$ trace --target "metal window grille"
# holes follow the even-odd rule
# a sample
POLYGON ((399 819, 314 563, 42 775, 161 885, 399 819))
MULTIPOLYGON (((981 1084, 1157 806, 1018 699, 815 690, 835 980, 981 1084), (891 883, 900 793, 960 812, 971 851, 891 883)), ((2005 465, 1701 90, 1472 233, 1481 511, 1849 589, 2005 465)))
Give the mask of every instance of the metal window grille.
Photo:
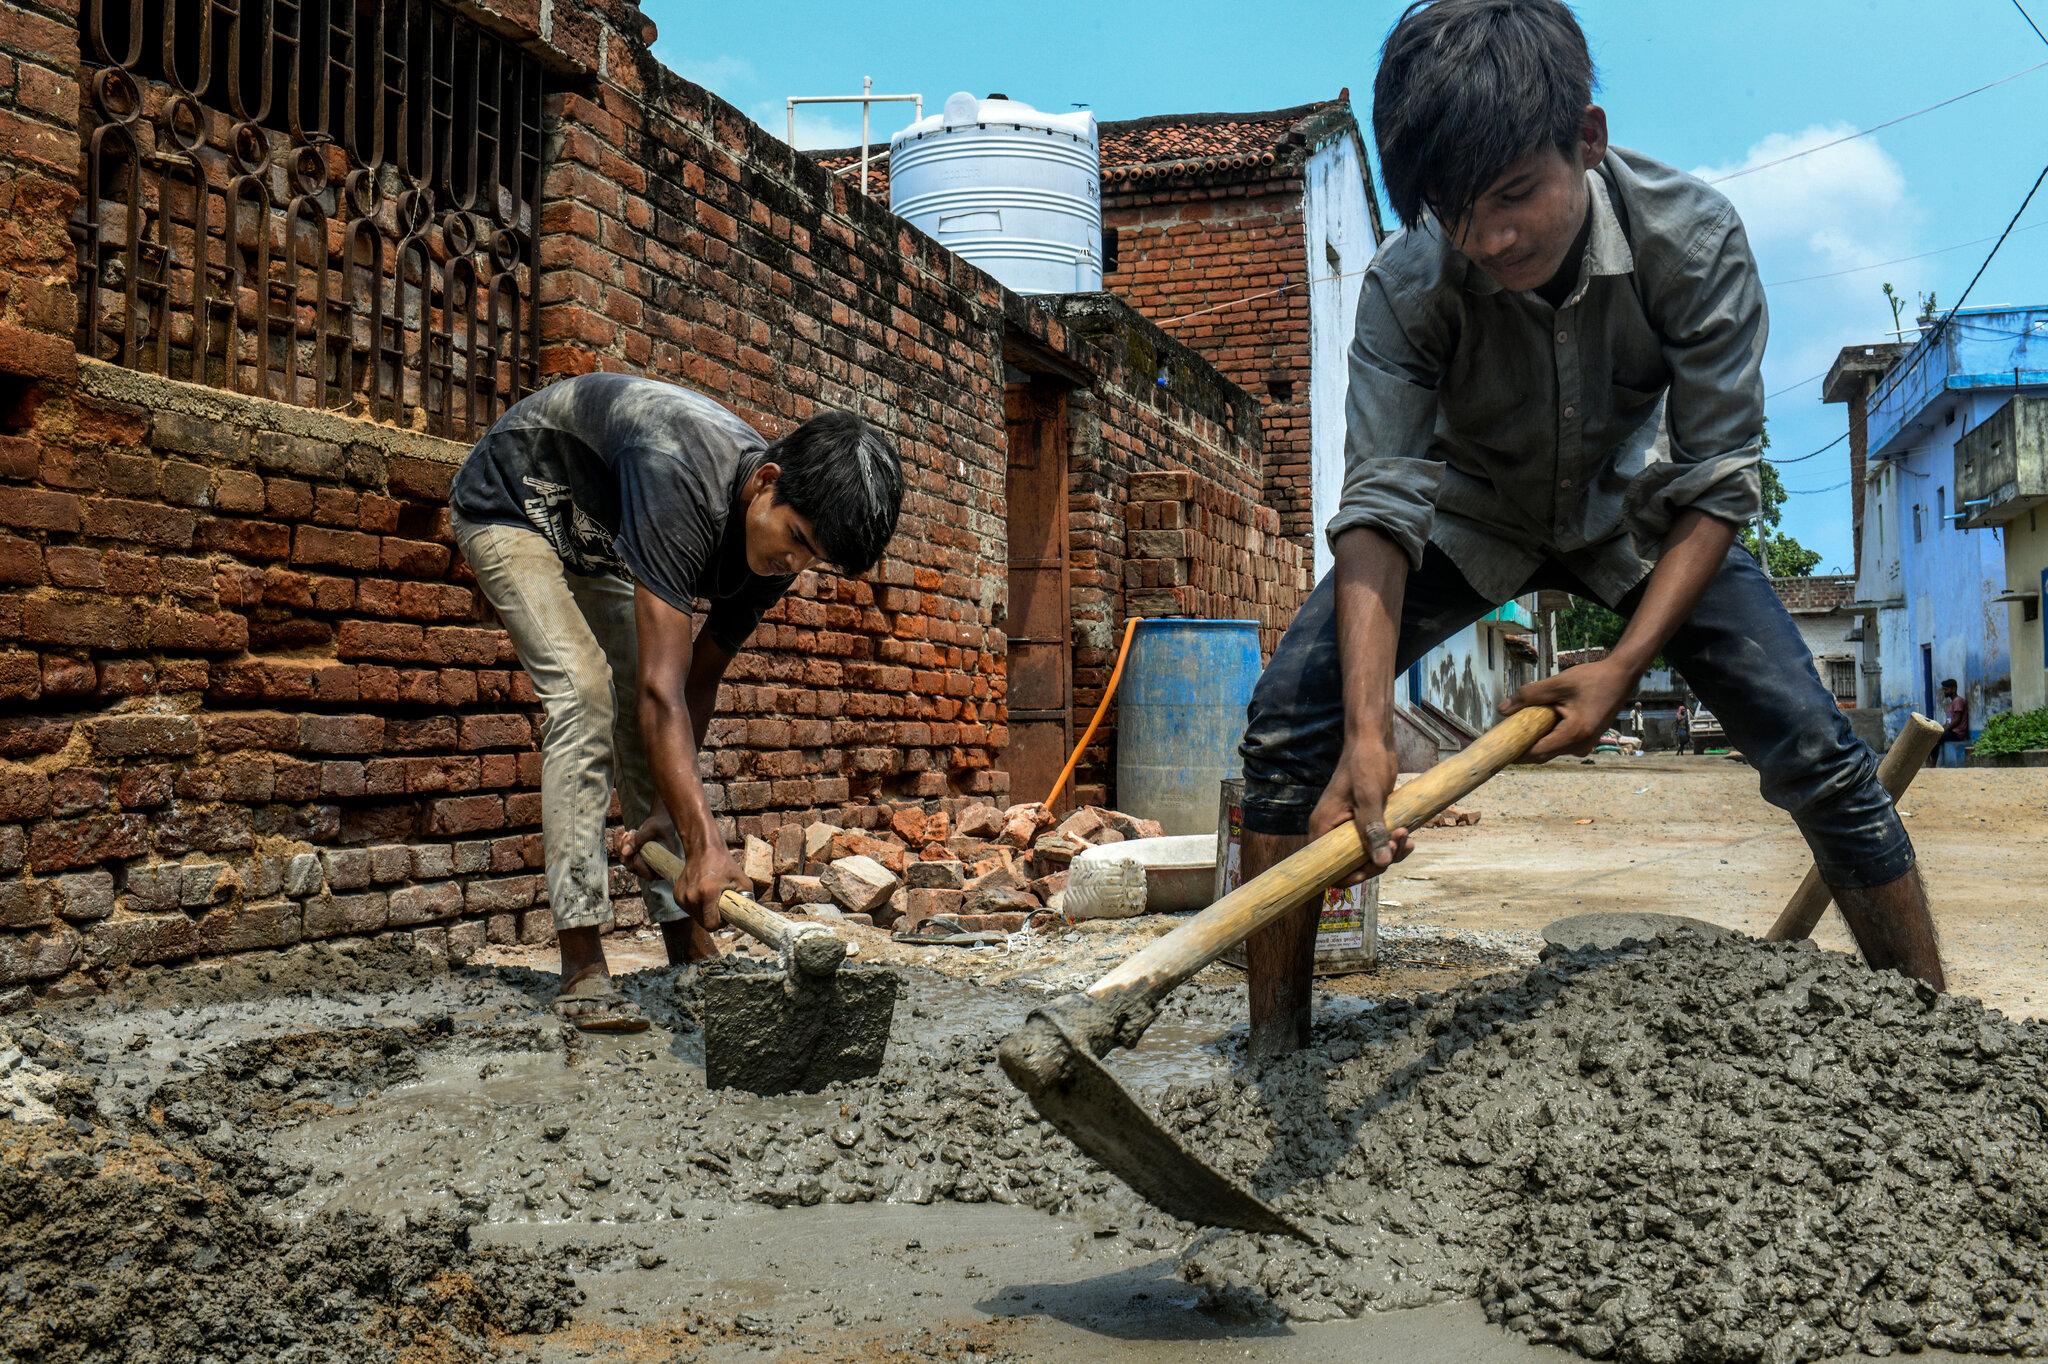
POLYGON ((1855 661, 1851 659, 1831 659, 1826 661, 1828 682, 1831 693, 1839 699, 1853 703, 1856 696, 1857 677, 1855 661))
POLYGON ((453 437, 474 436, 537 382, 536 235, 540 219, 542 72, 535 59, 434 0, 87 0, 83 8, 85 195, 72 227, 80 262, 79 351, 139 370, 298 404, 373 416, 453 437))

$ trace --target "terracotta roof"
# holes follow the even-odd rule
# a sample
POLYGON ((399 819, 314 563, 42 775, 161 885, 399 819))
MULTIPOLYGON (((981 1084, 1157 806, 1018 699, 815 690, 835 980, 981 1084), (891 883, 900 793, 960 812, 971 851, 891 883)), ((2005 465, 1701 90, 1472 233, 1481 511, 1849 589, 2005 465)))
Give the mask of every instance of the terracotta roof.
MULTIPOLYGON (((1334 99, 1265 112, 1164 115, 1099 124, 1103 187, 1109 192, 1155 183, 1215 178, 1233 179, 1280 163, 1297 149, 1305 148, 1324 120, 1351 118, 1348 88, 1334 99)), ((857 186, 859 147, 807 152, 822 168, 839 173, 857 186)), ((885 141, 870 152, 869 196, 886 200, 888 192, 888 149, 885 141)))

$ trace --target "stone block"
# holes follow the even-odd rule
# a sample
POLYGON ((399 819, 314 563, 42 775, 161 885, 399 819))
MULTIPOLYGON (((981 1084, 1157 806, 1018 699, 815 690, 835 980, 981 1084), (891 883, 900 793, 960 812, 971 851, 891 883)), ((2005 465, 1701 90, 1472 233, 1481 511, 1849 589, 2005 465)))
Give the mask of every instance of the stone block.
POLYGON ((407 880, 411 874, 411 849, 404 845, 380 845, 367 848, 370 867, 370 880, 374 883, 383 884, 407 880))
POLYGON ((771 839, 773 872, 777 878, 798 873, 803 870, 804 854, 804 827, 791 822, 778 828, 771 839))
POLYGON ((387 896, 382 892, 336 895, 323 892, 305 901, 302 918, 304 937, 317 938, 348 934, 366 934, 383 930, 388 920, 387 896))
POLYGON ((900 883, 896 875, 873 858, 863 855, 852 855, 835 860, 824 872, 822 879, 833 900, 852 914, 868 914, 885 905, 900 883))
POLYGON ((963 912, 964 893, 961 889, 913 888, 907 892, 904 922, 898 925, 899 931, 913 930, 927 920, 941 915, 954 916, 963 912))
POLYGON ((411 847, 412 876, 417 879, 426 880, 444 879, 454 874, 452 845, 440 844, 427 844, 411 847))
POLYGON ((186 909, 204 908, 223 898, 236 887, 229 865, 219 862, 202 862, 184 865, 180 868, 179 889, 179 904, 186 909))
POLYGON ((740 862, 742 871, 754 885, 757 894, 766 892, 772 885, 776 874, 774 869, 775 857, 774 850, 769 842, 757 836, 747 835, 744 841, 740 862))
POLYGON ((283 888, 288 897, 303 898, 315 893, 321 888, 323 880, 322 863, 319 855, 311 852, 293 854, 286 863, 283 888))
POLYGON ((912 889, 929 889, 960 890, 965 884, 965 867, 960 861, 950 860, 922 860, 907 865, 905 876, 907 886, 912 889))
POLYGON ((46 926, 56 920, 56 907, 53 903, 54 898, 42 883, 11 880, 0 884, 0 928, 14 929, 46 926))
POLYGON ((125 906, 132 911, 156 912, 180 908, 180 892, 183 868, 175 863, 129 867, 125 877, 125 906))
POLYGON ((371 879, 371 865, 370 850, 362 848, 331 849, 321 854, 327 886, 336 891, 356 891, 368 886, 371 879))
POLYGON ((110 871, 58 876, 52 883, 52 901, 57 912, 69 921, 80 922, 106 918, 115 908, 114 879, 110 871))
POLYGON ((486 943, 486 924, 480 920, 470 920, 449 925, 447 931, 448 953, 450 961, 456 964, 466 964, 486 943))
POLYGON ((779 878, 777 884, 777 897, 780 903, 787 907, 824 904, 832 903, 832 896, 821 877, 790 873, 779 878))
POLYGON ((992 841, 1003 831, 1005 818, 1002 812, 987 804, 975 803, 959 811, 955 823, 956 837, 992 841))
POLYGON ((389 893, 389 924, 394 927, 410 926, 452 917, 462 912, 464 900, 462 887, 453 880, 429 883, 405 885, 389 893))

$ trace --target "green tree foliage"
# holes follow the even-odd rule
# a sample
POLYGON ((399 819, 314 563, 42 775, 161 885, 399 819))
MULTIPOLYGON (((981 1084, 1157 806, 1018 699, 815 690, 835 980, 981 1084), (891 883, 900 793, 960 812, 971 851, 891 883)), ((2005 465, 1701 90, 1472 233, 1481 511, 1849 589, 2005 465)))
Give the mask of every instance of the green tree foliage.
MULTIPOLYGON (((1763 518, 1766 529, 1766 554, 1758 557, 1772 577, 1809 577, 1821 558, 1820 552, 1809 550, 1792 537, 1777 533, 1787 495, 1776 467, 1766 460, 1760 464, 1763 518)), ((1753 555, 1757 555, 1757 535, 1753 525, 1739 531, 1741 542, 1753 555)))

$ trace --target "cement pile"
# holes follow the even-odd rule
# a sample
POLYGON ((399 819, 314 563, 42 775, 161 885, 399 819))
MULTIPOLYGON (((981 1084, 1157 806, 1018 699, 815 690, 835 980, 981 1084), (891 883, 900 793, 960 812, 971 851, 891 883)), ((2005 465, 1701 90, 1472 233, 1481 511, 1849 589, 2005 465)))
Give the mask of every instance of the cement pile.
POLYGON ((34 1359, 101 1360, 118 1321, 145 1321, 152 1336, 125 1358, 292 1358, 282 1344, 366 1331, 395 1350, 426 1340, 449 1359, 485 1358, 494 1333, 548 1329, 576 1295, 552 1266, 468 1244, 469 1225, 578 1233, 596 1256, 658 1261, 656 1228, 820 1203, 1013 1203, 1081 1221, 1097 1254, 1169 1252, 1214 1308, 1312 1320, 1477 1296, 1506 1327, 1604 1359, 1785 1360, 1931 1346, 2019 1354, 2048 1352, 2040 1295, 2048 1281, 2048 1117, 2041 1093, 2048 1034, 1810 948, 1699 942, 1568 954, 1446 994, 1370 1007, 1328 999, 1314 1049, 1255 1075, 1233 1070, 1242 989, 1190 988, 1172 998, 1140 1048, 1111 1062, 1171 1128, 1313 1229, 1316 1244, 1206 1232, 1166 1219, 1041 1122, 994 1066, 994 1046, 1039 997, 905 968, 887 1067, 878 1079, 773 1099, 705 1089, 690 972, 640 972, 622 982, 657 1025, 641 1037, 591 1039, 547 1013, 552 977, 514 969, 450 971, 393 947, 307 947, 247 968, 163 974, 115 997, 0 1024, 0 1105, 0 1285, 0 1330, 50 1332, 34 1359))
POLYGON ((1166 1101, 1177 1124, 1324 1236, 1319 1248, 1232 1235, 1196 1245, 1186 1273, 1222 1302, 1264 1298, 1295 1318, 1348 1314, 1476 1288, 1493 1318, 1535 1339, 1622 1361, 1785 1360, 1939 1347, 1972 1352, 2048 1354, 2048 1031, 1813 949, 1735 942, 1550 957, 1536 969, 1331 1026, 1315 1052, 1267 1072, 1258 1085, 1189 1090, 1166 1101))
POLYGON ((257 1199, 274 1192, 275 1172, 234 1142, 186 1141, 170 1125, 112 1120, 96 1109, 90 1073, 95 1063, 31 1023, 14 1028, 7 1047, 46 1076, 64 1077, 0 1120, 0 1359, 71 1364, 183 1364, 187 1361, 398 1360, 478 1361, 502 1357, 493 1335, 555 1329, 580 1298, 570 1277, 533 1255, 472 1247, 468 1225, 444 1213, 430 1213, 392 1228, 355 1214, 322 1215, 296 1226, 258 1211, 257 1199))

